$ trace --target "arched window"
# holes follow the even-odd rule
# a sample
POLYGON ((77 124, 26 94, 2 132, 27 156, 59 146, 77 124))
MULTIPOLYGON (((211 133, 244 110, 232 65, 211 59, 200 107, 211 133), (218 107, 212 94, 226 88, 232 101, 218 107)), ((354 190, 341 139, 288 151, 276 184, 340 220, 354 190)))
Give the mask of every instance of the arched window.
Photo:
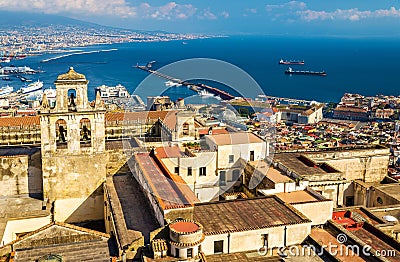
POLYGON ((81 147, 90 147, 91 145, 91 123, 89 119, 88 118, 84 118, 80 120, 80 139, 81 147))
POLYGON ((56 141, 57 149, 62 149, 67 148, 67 122, 63 119, 58 119, 55 124, 56 134, 56 141))
POLYGON ((68 91, 68 110, 71 111, 76 111, 76 91, 75 89, 71 89, 69 90, 68 91))

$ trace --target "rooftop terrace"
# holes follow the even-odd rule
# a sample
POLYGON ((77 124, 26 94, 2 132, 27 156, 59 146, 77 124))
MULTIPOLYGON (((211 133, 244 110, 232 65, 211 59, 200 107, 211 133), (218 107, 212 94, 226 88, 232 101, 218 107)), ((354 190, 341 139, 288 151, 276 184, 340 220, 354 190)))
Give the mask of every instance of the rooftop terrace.
POLYGON ((282 192, 283 193, 274 194, 282 200, 287 203, 293 204, 300 203, 312 202, 316 202, 324 200, 323 198, 319 198, 314 195, 313 195, 306 190, 302 190, 302 191, 282 192))
POLYGON ((301 176, 318 175, 322 175, 338 173, 340 172, 331 166, 325 163, 319 164, 310 159, 305 155, 298 153, 280 153, 274 155, 274 161, 280 163, 286 167, 292 170, 297 174, 301 176))

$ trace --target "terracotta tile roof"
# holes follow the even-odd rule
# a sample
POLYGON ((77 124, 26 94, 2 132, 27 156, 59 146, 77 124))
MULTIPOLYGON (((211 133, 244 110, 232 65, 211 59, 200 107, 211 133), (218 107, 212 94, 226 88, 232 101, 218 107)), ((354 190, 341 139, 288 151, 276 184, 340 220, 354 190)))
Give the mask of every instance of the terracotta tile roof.
POLYGON ((271 227, 294 224, 307 223, 311 222, 310 220, 290 206, 286 204, 275 196, 270 196, 259 198, 234 200, 221 202, 216 202, 197 204, 195 205, 194 210, 193 220, 198 222, 203 225, 204 230, 204 234, 209 235, 220 234, 230 232, 236 232, 271 227))
POLYGON ((366 113, 368 109, 359 107, 343 106, 339 106, 335 108, 335 111, 339 111, 352 112, 359 112, 366 113))
POLYGON ((152 157, 147 153, 140 153, 135 156, 136 162, 138 163, 146 178, 152 190, 152 192, 157 198, 160 205, 164 210, 188 206, 190 206, 199 201, 195 196, 183 179, 178 176, 173 176, 169 177, 165 176, 163 172, 152 157))
POLYGON ((346 254, 346 252, 336 252, 338 253, 334 255, 339 261, 348 262, 357 262, 368 261, 370 260, 364 259, 350 249, 348 249, 346 245, 342 243, 341 243, 337 240, 337 236, 332 234, 325 229, 317 228, 313 228, 311 231, 310 237, 314 240, 321 245, 325 245, 326 247, 335 246, 337 251, 338 250, 347 250, 351 251, 346 254))
POLYGON ((382 232, 377 231, 373 226, 364 223, 363 227, 353 231, 351 231, 354 235, 360 239, 368 245, 369 245, 374 249, 378 251, 386 251, 393 250, 394 255, 385 257, 388 261, 400 261, 400 253, 397 248, 399 243, 394 239, 388 239, 386 235, 382 232))
POLYGON ((105 114, 105 120, 108 121, 114 121, 133 120, 139 120, 150 119, 157 120, 158 118, 163 119, 169 114, 173 114, 177 111, 142 111, 140 112, 119 112, 113 113, 109 112, 105 114))
POLYGON ((158 158, 176 158, 178 157, 185 156, 185 154, 183 151, 182 152, 178 146, 172 146, 170 147, 159 147, 155 149, 155 151, 157 155, 158 158))
MULTIPOLYGON (((229 132, 224 128, 213 128, 212 131, 212 135, 225 134, 229 134, 229 132)), ((204 127, 202 128, 198 128, 198 131, 200 135, 208 135, 209 129, 208 127, 204 127)))
POLYGON ((174 130, 176 125, 176 111, 170 110, 172 111, 152 111, 130 112, 107 113, 106 112, 105 119, 107 126, 107 122, 111 122, 118 121, 116 122, 129 121, 141 121, 145 120, 147 121, 154 122, 159 119, 163 120, 162 121, 169 129, 174 130))
POLYGON ((168 249, 167 243, 166 240, 162 239, 155 239, 151 242, 152 248, 152 250, 155 252, 167 251, 168 249))
POLYGON ((263 140, 252 133, 248 132, 232 132, 227 134, 209 135, 208 137, 216 143, 214 144, 221 145, 226 145, 241 144, 256 143, 260 143, 264 142, 263 140))
POLYGON ((20 117, 0 117, 0 127, 17 127, 21 126, 26 127, 35 125, 38 126, 40 125, 40 120, 39 116, 22 116, 20 117))
MULTIPOLYGON (((176 111, 142 111, 144 112, 111 113, 106 113, 105 116, 106 126, 108 122, 116 121, 121 122, 125 120, 153 120, 155 121, 160 118, 169 129, 174 129, 176 124, 176 119, 175 115, 176 111)), ((18 127, 23 126, 25 127, 35 125, 40 126, 40 116, 21 116, 19 117, 0 117, 0 127, 18 127)))

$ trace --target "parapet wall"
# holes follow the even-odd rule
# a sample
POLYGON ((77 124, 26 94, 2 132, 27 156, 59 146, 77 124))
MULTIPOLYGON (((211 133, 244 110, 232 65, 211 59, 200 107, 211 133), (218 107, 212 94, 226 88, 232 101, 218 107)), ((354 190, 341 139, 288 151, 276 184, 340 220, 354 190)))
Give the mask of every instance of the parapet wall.
POLYGON ((325 162, 342 172, 345 179, 348 180, 353 180, 360 179, 366 182, 380 182, 387 175, 390 152, 388 148, 378 147, 373 148, 363 149, 329 151, 308 153, 307 156, 317 162, 325 162))

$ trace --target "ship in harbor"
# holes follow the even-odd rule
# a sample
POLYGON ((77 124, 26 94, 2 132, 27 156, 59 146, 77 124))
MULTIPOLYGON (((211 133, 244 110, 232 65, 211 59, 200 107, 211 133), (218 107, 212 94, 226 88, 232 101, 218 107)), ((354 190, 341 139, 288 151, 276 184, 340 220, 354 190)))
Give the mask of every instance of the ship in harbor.
POLYGON ((288 65, 303 65, 305 64, 304 60, 285 60, 281 59, 279 62, 279 64, 288 65))
POLYGON ((179 80, 177 78, 175 82, 175 80, 173 81, 170 80, 170 81, 165 82, 165 86, 168 87, 178 87, 183 85, 177 81, 179 80))
POLYGON ((38 80, 39 81, 36 81, 30 84, 25 87, 23 87, 19 90, 23 93, 21 94, 26 94, 40 90, 43 88, 43 82, 42 82, 38 80))
POLYGON ((96 92, 100 92, 101 99, 102 98, 126 98, 130 97, 129 93, 125 87, 119 84, 116 86, 109 86, 103 85, 96 88, 96 92))
POLYGON ((286 71, 285 69, 285 74, 289 74, 291 75, 295 74, 302 75, 314 75, 323 76, 327 76, 327 73, 324 71, 303 71, 293 70, 290 66, 286 71))
POLYGON ((44 72, 40 70, 35 70, 29 67, 25 66, 18 67, 12 66, 8 66, 6 67, 1 67, 0 70, 0 74, 5 75, 10 75, 14 74, 18 75, 25 74, 34 74, 44 72))
POLYGON ((0 88, 0 97, 4 97, 4 96, 8 95, 13 92, 14 88, 10 86, 7 85, 7 86, 0 88))
POLYGON ((198 95, 202 97, 212 97, 215 95, 213 94, 208 92, 204 89, 203 89, 199 91, 198 90, 198 95))

